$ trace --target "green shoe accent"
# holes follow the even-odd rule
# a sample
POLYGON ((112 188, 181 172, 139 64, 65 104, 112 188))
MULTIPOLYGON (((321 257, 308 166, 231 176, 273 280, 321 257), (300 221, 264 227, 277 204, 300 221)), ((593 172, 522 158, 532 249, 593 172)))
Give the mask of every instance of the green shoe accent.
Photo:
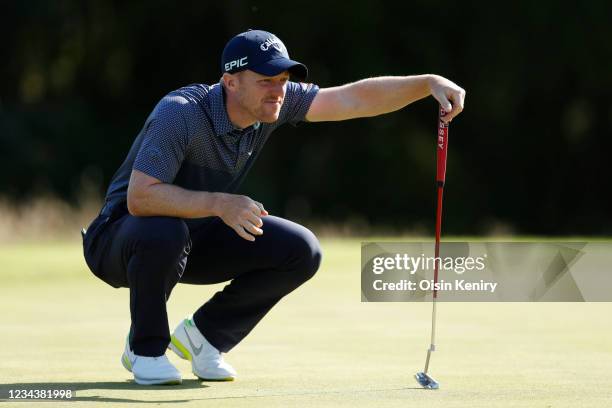
POLYGON ((171 343, 184 355, 187 360, 192 361, 192 357, 191 355, 184 345, 173 335, 171 337, 171 343))
POLYGON ((126 354, 124 353, 122 357, 124 365, 127 368, 131 371, 132 370, 132 366, 130 361, 126 354))

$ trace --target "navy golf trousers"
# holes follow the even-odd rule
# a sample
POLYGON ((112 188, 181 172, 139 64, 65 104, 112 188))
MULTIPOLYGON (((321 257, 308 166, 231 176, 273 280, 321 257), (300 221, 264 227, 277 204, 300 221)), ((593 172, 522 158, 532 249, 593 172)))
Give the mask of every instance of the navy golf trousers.
POLYGON ((100 214, 89 227, 83 241, 85 259, 92 272, 113 287, 130 287, 131 345, 137 355, 158 356, 163 354, 170 340, 166 303, 174 286, 179 282, 190 284, 210 284, 232 281, 194 312, 194 322, 210 343, 222 352, 227 352, 242 340, 280 299, 301 285, 315 274, 320 264, 321 252, 318 241, 312 232, 302 226, 282 218, 271 216, 263 217, 263 234, 252 243, 240 237, 218 217, 211 217, 205 225, 191 230, 181 218, 165 217, 133 217, 124 206, 118 210, 100 214))

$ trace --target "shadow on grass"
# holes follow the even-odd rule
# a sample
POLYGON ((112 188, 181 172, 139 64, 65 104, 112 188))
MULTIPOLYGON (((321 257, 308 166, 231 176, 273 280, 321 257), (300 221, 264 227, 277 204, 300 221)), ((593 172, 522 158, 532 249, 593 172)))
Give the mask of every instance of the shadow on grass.
MULTIPOLYGON (((107 397, 99 396, 79 396, 79 391, 96 390, 127 390, 144 391, 167 390, 176 391, 192 389, 203 389, 211 387, 198 380, 183 380, 182 385, 171 385, 149 386, 138 385, 132 381, 114 382, 77 382, 0 384, 0 401, 16 401, 16 399, 9 399, 9 390, 54 390, 72 390, 76 396, 69 399, 55 399, 55 400, 112 402, 121 403, 182 403, 191 401, 260 398, 268 398, 294 396, 304 396, 323 395, 372 393, 406 391, 413 390, 425 390, 421 387, 410 387, 354 390, 333 390, 268 393, 227 396, 215 396, 198 398, 167 400, 149 400, 107 397)), ((24 401, 34 401, 34 399, 20 399, 24 401)))
MULTIPOLYGON (((0 401, 6 401, 8 400, 17 401, 17 399, 9 399, 10 395, 8 391, 13 390, 13 394, 18 390, 72 390, 74 396, 69 399, 53 399, 49 398, 44 400, 89 401, 133 403, 149 403, 188 402, 192 400, 188 399, 166 400, 149 400, 118 398, 98 396, 79 396, 79 391, 98 390, 130 390, 141 391, 170 390, 175 391, 191 389, 204 389, 210 387, 195 379, 183 380, 181 385, 149 385, 145 386, 137 384, 133 381, 103 382, 50 382, 28 383, 0 384, 0 401)), ((35 399, 24 399, 32 401, 35 399)))

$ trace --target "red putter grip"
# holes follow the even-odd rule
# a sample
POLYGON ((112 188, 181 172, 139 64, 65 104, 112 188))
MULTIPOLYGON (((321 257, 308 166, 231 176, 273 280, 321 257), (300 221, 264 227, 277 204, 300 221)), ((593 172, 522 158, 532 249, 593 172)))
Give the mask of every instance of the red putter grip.
POLYGON ((448 142, 448 124, 443 122, 442 118, 446 113, 444 109, 440 105, 439 112, 438 124, 437 145, 437 174, 436 179, 439 186, 443 186, 445 180, 446 166, 446 162, 448 142))

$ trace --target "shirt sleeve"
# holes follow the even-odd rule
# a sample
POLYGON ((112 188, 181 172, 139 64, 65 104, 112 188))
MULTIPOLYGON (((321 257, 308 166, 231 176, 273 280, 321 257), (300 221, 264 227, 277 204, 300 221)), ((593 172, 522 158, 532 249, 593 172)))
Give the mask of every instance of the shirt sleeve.
POLYGON ((138 170, 163 182, 168 183, 173 182, 185 158, 189 141, 189 133, 185 115, 189 107, 187 100, 178 96, 165 96, 158 104, 152 114, 146 129, 143 140, 133 165, 133 169, 138 170))
POLYGON ((279 121, 282 123, 290 123, 295 126, 300 122, 305 121, 305 117, 319 89, 317 85, 309 83, 298 83, 289 81, 287 85, 283 106, 279 115, 279 121))

